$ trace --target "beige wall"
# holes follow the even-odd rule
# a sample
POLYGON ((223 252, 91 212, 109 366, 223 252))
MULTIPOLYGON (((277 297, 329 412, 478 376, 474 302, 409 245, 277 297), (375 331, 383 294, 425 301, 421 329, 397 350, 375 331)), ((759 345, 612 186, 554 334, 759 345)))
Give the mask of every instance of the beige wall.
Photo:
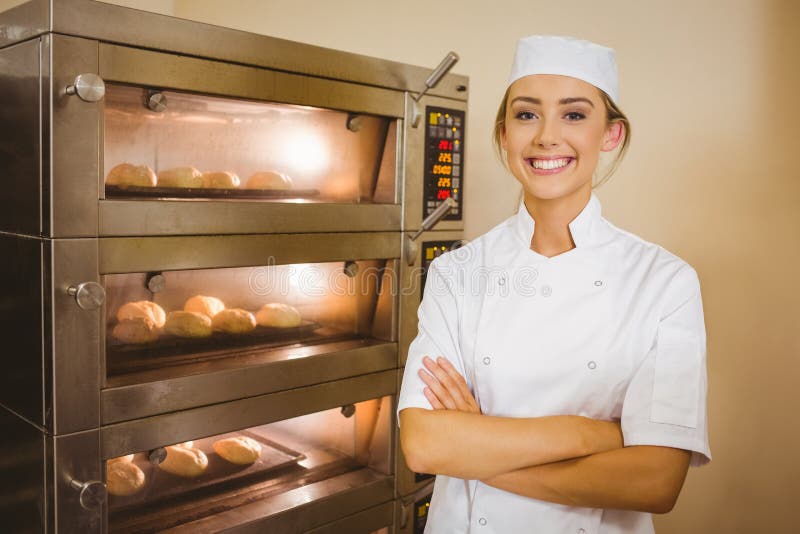
POLYGON ((691 471, 675 511, 655 519, 659 534, 797 532, 793 510, 800 495, 800 427, 794 410, 800 406, 800 336, 790 328, 800 326, 799 236, 800 226, 800 31, 800 3, 790 0, 554 1, 519 0, 442 2, 411 0, 390 3, 373 0, 310 1, 306 0, 173 0, 176 16, 432 67, 451 48, 463 56, 455 71, 471 76, 466 194, 466 236, 476 237, 509 215, 517 199, 517 187, 492 155, 489 141, 491 124, 504 84, 516 39, 531 33, 572 34, 617 48, 621 76, 621 105, 633 123, 634 135, 630 153, 618 173, 598 191, 607 219, 665 247, 694 265, 701 277, 708 331, 710 395, 709 412, 713 462, 707 467, 691 471))

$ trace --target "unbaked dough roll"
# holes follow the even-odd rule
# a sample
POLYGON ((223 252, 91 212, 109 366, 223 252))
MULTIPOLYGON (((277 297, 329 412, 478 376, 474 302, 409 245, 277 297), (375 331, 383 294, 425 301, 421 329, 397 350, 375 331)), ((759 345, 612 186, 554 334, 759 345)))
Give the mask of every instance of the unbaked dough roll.
POLYGON ((108 493, 117 496, 129 496, 134 494, 141 490, 145 483, 145 477, 144 473, 137 465, 130 462, 120 461, 115 462, 108 462, 106 466, 106 473, 107 489, 108 493))
POLYGON ((225 309, 225 304, 220 300, 214 297, 200 295, 196 295, 187 300, 184 305, 184 311, 191 312, 202 313, 212 319, 216 314, 225 309))
POLYGON ((239 177, 235 173, 222 171, 223 172, 208 172, 202 174, 203 182, 203 187, 207 188, 228 189, 234 189, 239 187, 240 183, 239 177))
POLYGON ((257 323, 262 326, 275 327, 294 327, 299 326, 302 322, 301 315, 297 309, 289 305, 281 303, 269 303, 262 306, 256 314, 257 323))
POLYGON ((211 336, 212 332, 211 319, 207 316, 201 313, 182 311, 173 311, 168 314, 165 325, 165 330, 174 336, 196 338, 211 336))
POLYGON ((155 172, 149 167, 145 165, 138 166, 128 163, 122 163, 112 168, 106 178, 106 184, 122 187, 132 186, 151 187, 156 186, 157 180, 155 172))
POLYGON ((163 308, 157 304, 151 301, 143 300, 144 301, 128 302, 118 309, 116 316, 119 321, 141 317, 146 317, 152 320, 158 328, 162 328, 165 322, 166 314, 163 308))
POLYGON ((225 309, 216 314, 212 320, 212 327, 217 330, 232 334, 239 334, 251 332, 256 326, 256 320, 253 314, 248 311, 241 309, 225 309))
POLYGON ((192 448, 177 446, 166 446, 167 455, 165 459, 157 466, 161 469, 172 474, 183 477, 191 478, 199 476, 205 472, 208 466, 208 461, 207 457, 201 450, 192 448))
POLYGON ((275 190, 287 190, 292 188, 292 179, 286 174, 276 171, 266 171, 253 174, 248 180, 246 186, 247 189, 275 190))
POLYGON ((241 436, 237 437, 228 438, 217 441, 213 444, 213 448, 216 453, 228 462, 239 465, 248 465, 253 463, 259 459, 261 451, 261 445, 256 441, 248 437, 241 436))
POLYGON ((117 323, 112 330, 112 336, 123 343, 134 344, 140 344, 152 342, 157 340, 159 336, 159 330, 153 320, 148 317, 134 317, 129 319, 125 319, 117 323))
POLYGON ((204 185, 202 174, 198 169, 190 166, 178 167, 161 171, 158 174, 158 187, 187 188, 202 188, 204 185))

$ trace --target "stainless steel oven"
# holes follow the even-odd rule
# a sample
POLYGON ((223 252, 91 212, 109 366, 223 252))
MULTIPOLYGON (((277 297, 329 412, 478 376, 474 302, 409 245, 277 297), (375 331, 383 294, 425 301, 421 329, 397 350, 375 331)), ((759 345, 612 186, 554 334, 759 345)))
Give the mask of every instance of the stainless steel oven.
POLYGON ((197 23, 87 0, 31 0, 0 13, 0 117, 0 163, 6 171, 5 192, 0 198, 0 269, 5 286, 0 297, 0 331, 7 343, 0 380, 0 430, 7 438, 0 447, 0 509, 20 532, 218 532, 391 532, 400 528, 398 510, 426 485, 407 469, 398 448, 394 407, 408 343, 414 337, 425 262, 462 238, 467 79, 450 73, 420 98, 431 70, 197 23), (429 230, 430 216, 446 202, 449 208, 429 230))

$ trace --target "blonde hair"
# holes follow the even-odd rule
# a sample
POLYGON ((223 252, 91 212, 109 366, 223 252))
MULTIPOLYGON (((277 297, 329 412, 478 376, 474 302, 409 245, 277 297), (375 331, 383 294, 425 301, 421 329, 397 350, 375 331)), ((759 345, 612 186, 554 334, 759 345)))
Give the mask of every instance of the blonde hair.
MULTIPOLYGON (((631 135, 631 128, 629 120, 626 115, 622 112, 607 93, 598 89, 604 102, 607 114, 607 127, 616 122, 621 122, 624 126, 624 138, 621 147, 618 151, 611 167, 600 180, 591 186, 594 188, 598 187, 606 182, 616 170, 627 151, 630 143, 631 135)), ((495 150, 501 162, 508 170, 508 164, 505 150, 502 145, 502 135, 504 127, 510 88, 506 90, 496 116, 493 132, 493 142, 495 150)))

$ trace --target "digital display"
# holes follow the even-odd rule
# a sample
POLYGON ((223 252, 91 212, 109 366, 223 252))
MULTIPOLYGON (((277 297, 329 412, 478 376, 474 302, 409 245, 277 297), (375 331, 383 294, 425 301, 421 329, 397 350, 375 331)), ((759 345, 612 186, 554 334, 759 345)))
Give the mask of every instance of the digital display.
POLYGON ((463 111, 434 107, 426 107, 425 163, 423 213, 423 219, 434 211, 442 201, 451 197, 458 203, 444 218, 444 220, 461 220, 463 213, 462 203, 463 193, 463 164, 465 115, 463 111))

